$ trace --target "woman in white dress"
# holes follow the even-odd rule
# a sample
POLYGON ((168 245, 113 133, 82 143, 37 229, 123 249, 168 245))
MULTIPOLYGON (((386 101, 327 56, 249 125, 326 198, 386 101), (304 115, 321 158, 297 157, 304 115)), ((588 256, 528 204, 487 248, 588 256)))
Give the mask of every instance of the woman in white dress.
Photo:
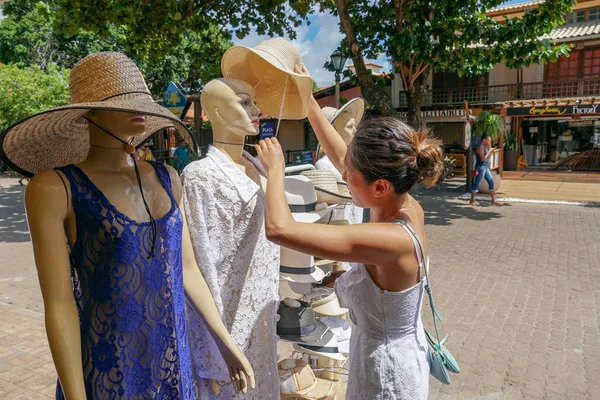
POLYGON ((371 223, 342 226, 298 223, 294 221, 286 204, 284 192, 284 160, 281 148, 276 139, 261 141, 257 147, 259 157, 268 174, 266 220, 266 233, 268 238, 276 243, 298 251, 323 258, 357 263, 352 269, 341 276, 336 283, 336 290, 344 307, 350 308, 350 316, 354 324, 350 350, 352 358, 346 398, 360 400, 426 399, 428 395, 429 377, 428 347, 420 315, 424 290, 424 261, 427 256, 416 249, 416 236, 420 237, 426 249, 423 208, 408 192, 417 183, 434 185, 443 169, 443 152, 440 141, 429 136, 427 131, 417 131, 395 118, 374 119, 363 123, 348 147, 323 115, 314 98, 309 105, 309 120, 331 161, 342 174, 349 187, 355 204, 371 209, 371 223))

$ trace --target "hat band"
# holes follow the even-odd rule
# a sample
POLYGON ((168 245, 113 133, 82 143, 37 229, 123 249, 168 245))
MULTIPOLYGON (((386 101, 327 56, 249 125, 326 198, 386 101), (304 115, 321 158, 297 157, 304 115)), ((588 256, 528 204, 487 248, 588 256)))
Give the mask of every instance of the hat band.
POLYGON ((297 345, 308 350, 309 350, 322 353, 328 353, 332 354, 339 353, 339 351, 338 347, 330 347, 314 346, 298 343, 297 344, 297 345))
POLYGON ((306 213, 315 211, 317 202, 312 203, 303 205, 289 205, 290 211, 293 213, 306 213))
POLYGON ((290 267, 286 266, 280 265, 280 272, 285 273, 297 275, 309 275, 315 272, 315 266, 314 266, 303 268, 290 267))
POLYGON ((277 334, 280 336, 304 336, 309 334, 313 332, 316 328, 316 324, 314 324, 304 327, 285 328, 281 327, 277 327, 277 334))
POLYGON ((328 190, 315 186, 315 190, 326 194, 329 195, 343 199, 352 200, 352 197, 345 196, 341 195, 338 193, 332 192, 328 190))
POLYGON ((113 95, 112 95, 101 100, 99 101, 105 101, 112 98, 129 94, 145 94, 150 96, 152 95, 148 92, 142 91, 128 91, 130 92, 125 92, 113 95))

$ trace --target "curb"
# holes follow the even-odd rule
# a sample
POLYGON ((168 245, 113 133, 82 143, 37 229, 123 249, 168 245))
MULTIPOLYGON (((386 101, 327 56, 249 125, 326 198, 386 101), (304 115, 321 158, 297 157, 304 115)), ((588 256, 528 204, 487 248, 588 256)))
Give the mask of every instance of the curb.
MULTIPOLYGON (((525 199, 517 198, 502 197, 497 200, 507 203, 522 203, 537 204, 560 205, 577 206, 596 207, 600 207, 600 202, 581 202, 573 201, 551 200, 525 199)), ((484 201, 491 201, 491 196, 486 196, 476 195, 475 200, 484 201)), ((455 198, 462 200, 470 200, 471 195, 469 193, 465 193, 455 198)))

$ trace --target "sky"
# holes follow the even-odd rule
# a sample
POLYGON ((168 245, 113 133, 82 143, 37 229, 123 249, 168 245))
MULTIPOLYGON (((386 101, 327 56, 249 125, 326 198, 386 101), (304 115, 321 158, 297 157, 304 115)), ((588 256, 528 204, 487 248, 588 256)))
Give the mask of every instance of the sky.
MULTIPOLYGON (((318 86, 322 88, 333 85, 335 81, 334 73, 326 70, 323 67, 324 63, 329 60, 329 57, 338 46, 344 35, 339 32, 339 19, 328 13, 318 13, 309 17, 311 25, 304 24, 295 29, 297 37, 292 42, 300 52, 303 61, 318 86)), ((234 39, 234 44, 252 47, 256 45, 261 41, 270 38, 267 36, 261 36, 252 32, 242 40, 234 39)), ((385 54, 381 54, 377 60, 370 60, 384 66, 381 72, 389 72, 391 68, 389 63, 385 54)), ((352 61, 348 59, 346 66, 351 65, 352 61)))

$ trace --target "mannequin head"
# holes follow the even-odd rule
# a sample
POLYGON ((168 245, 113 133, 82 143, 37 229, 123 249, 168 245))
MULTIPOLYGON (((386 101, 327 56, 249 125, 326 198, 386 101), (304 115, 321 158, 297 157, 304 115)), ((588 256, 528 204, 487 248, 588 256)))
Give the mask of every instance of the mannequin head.
POLYGON ((254 136, 259 134, 259 119, 260 111, 256 105, 254 89, 244 81, 222 78, 209 81, 204 88, 201 97, 202 107, 212 124, 214 140, 232 143, 242 143, 245 136, 254 136))
MULTIPOLYGON (((85 116, 123 141, 128 142, 133 137, 143 135, 146 129, 146 116, 142 114, 116 111, 100 110, 92 110, 85 116)), ((104 141, 117 141, 89 122, 90 135, 93 143, 99 140, 104 141)))
POLYGON ((346 144, 347 145, 351 142, 354 137, 356 130, 356 121, 354 117, 351 113, 342 113, 334 122, 333 126, 340 135, 346 144))

